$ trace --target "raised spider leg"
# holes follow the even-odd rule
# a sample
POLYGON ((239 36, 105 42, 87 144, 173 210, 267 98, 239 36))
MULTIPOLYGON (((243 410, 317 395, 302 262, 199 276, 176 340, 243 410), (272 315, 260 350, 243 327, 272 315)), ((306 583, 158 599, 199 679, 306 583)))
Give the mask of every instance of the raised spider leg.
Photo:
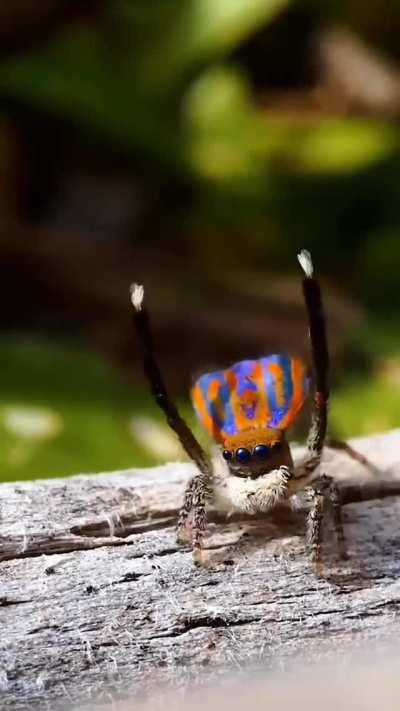
POLYGON ((310 253, 304 249, 297 257, 304 272, 303 285, 303 293, 307 310, 312 353, 315 375, 315 390, 313 408, 310 427, 307 439, 307 455, 296 471, 296 478, 309 478, 320 463, 327 427, 327 409, 329 397, 329 356, 327 343, 325 319, 320 286, 318 281, 314 276, 314 271, 310 253))
POLYGON ((201 473, 191 479, 185 491, 183 505, 178 518, 178 536, 181 540, 187 527, 189 515, 193 512, 192 536, 194 551, 200 551, 203 533, 206 527, 206 502, 209 492, 208 488, 212 473, 212 466, 210 460, 186 423, 180 415, 178 409, 169 397, 155 354, 149 315, 144 304, 144 287, 135 283, 131 288, 131 301, 134 308, 134 322, 141 346, 144 370, 150 387, 150 391, 156 403, 164 413, 168 424, 177 435, 184 450, 196 465, 201 473))
MULTIPOLYGON (((303 269, 305 276, 303 280, 303 292, 308 314, 311 344, 315 374, 315 388, 314 403, 307 443, 307 453, 304 460, 297 469, 296 479, 310 479, 312 474, 319 465, 326 437, 329 393, 329 355, 327 341, 325 320, 320 285, 314 277, 311 255, 304 249, 298 256, 299 262, 303 269)), ((331 508, 339 555, 342 559, 347 558, 347 553, 341 513, 341 503, 339 490, 332 478, 324 475, 317 478, 311 485, 312 506, 310 512, 308 522, 308 538, 312 549, 311 553, 313 561, 317 568, 321 567, 323 520, 327 500, 331 508)), ((353 451, 349 445, 347 451, 353 451)))

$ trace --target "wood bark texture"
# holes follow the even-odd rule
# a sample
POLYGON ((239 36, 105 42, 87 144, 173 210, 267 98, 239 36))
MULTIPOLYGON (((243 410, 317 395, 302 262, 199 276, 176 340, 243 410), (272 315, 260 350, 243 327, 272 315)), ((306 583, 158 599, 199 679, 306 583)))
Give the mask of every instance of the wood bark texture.
POLYGON ((122 696, 151 697, 162 688, 184 688, 219 678, 227 669, 238 673, 249 666, 266 670, 296 663, 328 659, 360 646, 372 648, 400 634, 400 496, 400 430, 351 442, 382 470, 374 475, 341 452, 326 451, 323 471, 336 477, 342 489, 345 527, 352 559, 347 563, 337 563, 327 544, 327 561, 323 575, 317 576, 308 560, 304 539, 304 512, 281 509, 261 519, 226 520, 211 512, 207 543, 209 566, 202 568, 194 567, 190 550, 176 543, 174 526, 185 483, 194 470, 190 464, 171 464, 153 469, 78 476, 66 479, 4 484, 0 486, 0 620, 0 703, 1 709, 84 708, 122 696))

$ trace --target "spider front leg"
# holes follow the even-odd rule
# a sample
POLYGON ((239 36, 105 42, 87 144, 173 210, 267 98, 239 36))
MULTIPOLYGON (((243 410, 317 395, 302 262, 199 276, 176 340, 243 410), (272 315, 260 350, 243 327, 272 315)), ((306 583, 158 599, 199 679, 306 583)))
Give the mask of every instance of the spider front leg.
POLYGON ((314 271, 310 253, 305 249, 297 256, 305 275, 303 281, 303 292, 308 315, 311 345, 315 375, 315 391, 311 423, 307 439, 307 454, 304 460, 298 468, 298 478, 309 478, 320 463, 326 435, 329 393, 329 355, 327 341, 325 319, 320 286, 318 281, 314 276, 314 271))
POLYGON ((149 315, 144 305, 144 288, 136 283, 131 289, 131 299, 134 310, 134 322, 141 346, 144 370, 150 387, 150 391, 156 403, 164 413, 168 424, 178 437, 184 450, 196 465, 200 473, 191 479, 185 491, 184 502, 178 518, 178 535, 179 541, 187 538, 189 518, 192 513, 191 537, 193 544, 193 551, 198 561, 201 557, 202 540, 207 521, 206 514, 206 504, 209 493, 209 486, 212 476, 212 467, 211 462, 169 396, 155 355, 149 315))

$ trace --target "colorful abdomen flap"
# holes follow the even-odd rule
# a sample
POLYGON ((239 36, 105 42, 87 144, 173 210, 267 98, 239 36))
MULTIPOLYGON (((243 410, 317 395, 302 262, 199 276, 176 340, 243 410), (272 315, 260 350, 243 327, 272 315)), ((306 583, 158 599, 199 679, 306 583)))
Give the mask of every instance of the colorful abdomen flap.
POLYGON ((309 383, 304 364, 300 360, 281 355, 271 355, 261 359, 240 361, 227 369, 203 375, 196 381, 191 394, 194 407, 199 418, 205 428, 214 439, 221 443, 226 438, 240 433, 248 429, 271 428, 284 430, 294 422, 301 410, 308 395, 309 383))

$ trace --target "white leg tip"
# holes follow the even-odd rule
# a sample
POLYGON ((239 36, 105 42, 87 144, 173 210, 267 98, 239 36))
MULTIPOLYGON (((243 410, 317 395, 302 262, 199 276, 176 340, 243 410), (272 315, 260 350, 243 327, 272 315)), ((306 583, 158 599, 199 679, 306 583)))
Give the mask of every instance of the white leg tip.
POLYGON ((131 284, 130 290, 131 302, 136 311, 141 311, 144 297, 144 286, 137 284, 131 284))
POLYGON ((310 252, 307 250, 303 249, 297 256, 299 262, 307 278, 312 278, 314 271, 313 264, 310 252))

